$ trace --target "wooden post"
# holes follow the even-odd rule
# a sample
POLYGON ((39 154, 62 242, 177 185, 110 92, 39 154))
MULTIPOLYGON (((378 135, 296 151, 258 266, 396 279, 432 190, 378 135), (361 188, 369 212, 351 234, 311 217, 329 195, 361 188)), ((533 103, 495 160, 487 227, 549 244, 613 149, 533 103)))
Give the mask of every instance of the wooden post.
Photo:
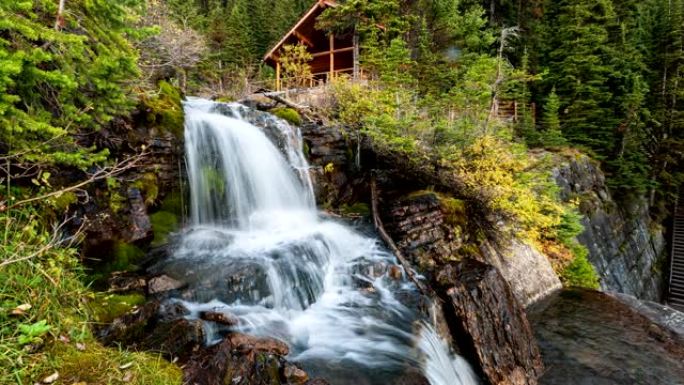
POLYGON ((360 76, 359 53, 359 37, 358 33, 355 28, 353 38, 353 80, 356 81, 358 80, 360 76))
POLYGON ((276 92, 281 91, 281 65, 280 61, 276 61, 276 92))
POLYGON ((334 77, 334 38, 333 34, 329 35, 330 55, 330 68, 329 81, 332 81, 334 77))

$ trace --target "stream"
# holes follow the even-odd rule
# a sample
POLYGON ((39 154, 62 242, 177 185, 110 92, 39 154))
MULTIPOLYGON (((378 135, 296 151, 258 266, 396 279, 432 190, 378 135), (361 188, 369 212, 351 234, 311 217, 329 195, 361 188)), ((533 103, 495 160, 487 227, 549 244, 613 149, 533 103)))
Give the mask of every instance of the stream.
POLYGON ((191 219, 170 259, 164 262, 163 273, 189 284, 174 300, 191 310, 193 318, 206 309, 238 318, 238 326, 228 327, 205 322, 206 344, 214 344, 231 331, 278 338, 290 346, 289 360, 298 363, 312 375, 325 378, 333 385, 355 384, 423 383, 425 378, 433 385, 477 385, 478 380, 466 362, 450 352, 449 345, 437 334, 419 309, 431 306, 410 281, 406 279, 394 256, 385 249, 372 233, 328 217, 317 210, 307 163, 302 151, 302 140, 298 129, 268 114, 269 125, 279 128, 276 133, 266 132, 242 117, 248 108, 240 105, 217 104, 204 99, 189 99, 185 105, 186 118, 185 141, 190 197, 191 219))

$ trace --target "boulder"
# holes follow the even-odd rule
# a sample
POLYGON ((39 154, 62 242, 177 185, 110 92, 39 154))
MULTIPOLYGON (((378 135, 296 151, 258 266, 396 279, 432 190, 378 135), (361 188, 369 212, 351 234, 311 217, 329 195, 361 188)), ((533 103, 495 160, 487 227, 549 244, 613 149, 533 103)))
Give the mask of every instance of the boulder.
POLYGON ((183 283, 177 280, 165 275, 160 275, 162 276, 155 277, 149 280, 148 285, 148 294, 156 294, 170 291, 180 289, 185 285, 183 283))
POLYGON ((490 385, 535 385, 543 370, 540 352, 523 308, 516 299, 504 278, 495 267, 475 260, 466 259, 458 263, 446 265, 437 276, 435 287, 445 303, 444 308, 454 342, 465 356, 469 358, 490 385))
MULTIPOLYGON (((288 383, 286 378, 285 368, 288 367, 282 357, 287 354, 289 350, 283 342, 274 339, 253 337, 241 334, 232 334, 218 344, 210 347, 203 347, 196 350, 190 358, 184 368, 184 383, 199 385, 232 384, 237 385, 276 385, 288 383)), ((287 373, 300 379, 307 373, 300 373, 301 369, 288 369, 287 373)))
POLYGON ((217 323, 223 325, 229 326, 233 326, 238 324, 238 319, 232 315, 220 312, 204 311, 199 314, 200 318, 203 320, 217 323))

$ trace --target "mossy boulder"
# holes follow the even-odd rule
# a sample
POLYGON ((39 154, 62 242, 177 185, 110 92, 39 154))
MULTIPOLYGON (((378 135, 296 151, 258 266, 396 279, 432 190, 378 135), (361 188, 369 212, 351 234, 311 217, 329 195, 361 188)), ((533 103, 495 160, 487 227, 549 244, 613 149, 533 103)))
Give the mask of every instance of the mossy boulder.
POLYGON ((291 108, 275 108, 269 111, 269 112, 278 117, 292 124, 297 126, 301 125, 302 121, 301 115, 295 110, 291 108))
POLYGON ((90 311, 94 320, 100 323, 110 323, 115 319, 127 313, 136 307, 145 303, 146 299, 144 295, 139 293, 121 294, 117 294, 97 293, 92 301, 87 305, 90 311))
POLYGON ((146 123, 163 131, 171 133, 178 138, 183 137, 184 119, 184 115, 182 103, 182 96, 180 90, 176 87, 165 81, 160 81, 158 85, 159 89, 156 95, 152 96, 143 96, 142 103, 145 113, 146 123))

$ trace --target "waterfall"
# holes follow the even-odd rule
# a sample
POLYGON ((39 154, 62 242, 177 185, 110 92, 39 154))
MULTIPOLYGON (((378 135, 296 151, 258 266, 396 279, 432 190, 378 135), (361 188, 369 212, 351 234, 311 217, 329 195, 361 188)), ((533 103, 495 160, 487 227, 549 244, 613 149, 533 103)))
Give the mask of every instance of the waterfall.
MULTIPOLYGON (((239 324, 230 329, 254 335, 279 338, 290 345, 289 360, 301 363, 311 374, 325 377, 333 384, 387 384, 416 371, 423 361, 425 370, 445 371, 442 355, 431 343, 424 343, 425 333, 417 338, 413 328, 421 317, 416 306, 423 298, 411 282, 394 278, 387 271, 398 262, 375 238, 317 213, 307 162, 302 152, 302 139, 297 129, 270 115, 250 110, 243 106, 220 104, 200 99, 191 99, 185 104, 186 120, 185 143, 191 198, 191 222, 163 271, 188 285, 177 298, 196 317, 203 311, 224 312, 238 318, 239 324), (256 120, 274 129, 268 132, 252 123, 256 120)), ((212 324, 208 329, 208 343, 217 342, 226 331, 212 324)), ((445 384, 444 379, 461 370, 460 366, 441 375, 424 374, 428 378, 440 379, 435 385, 445 384)))
POLYGON ((475 385, 479 382, 469 365, 462 357, 454 355, 450 352, 448 343, 438 335, 432 326, 424 324, 420 334, 419 346, 420 350, 424 353, 426 358, 423 363, 423 372, 431 385, 475 385))

